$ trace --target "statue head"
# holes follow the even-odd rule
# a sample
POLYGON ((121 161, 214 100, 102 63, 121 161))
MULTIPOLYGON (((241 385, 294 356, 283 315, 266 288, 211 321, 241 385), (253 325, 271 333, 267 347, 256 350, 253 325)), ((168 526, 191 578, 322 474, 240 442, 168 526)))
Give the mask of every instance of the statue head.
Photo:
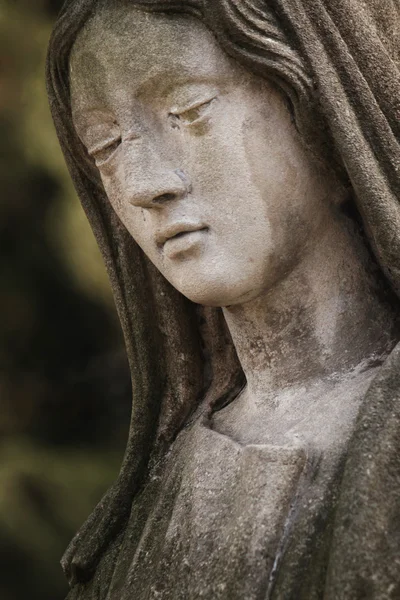
POLYGON ((270 289, 288 273, 325 231, 327 220, 334 218, 331 209, 345 198, 343 188, 324 163, 306 149, 296 127, 288 96, 276 85, 245 68, 226 54, 203 23, 189 15, 148 14, 124 2, 97 11, 74 44, 70 62, 70 78, 73 122, 80 139, 94 162, 111 205, 128 231, 146 255, 169 282, 192 302, 210 306, 227 306, 249 300, 270 289))
MULTIPOLYGON (((360 35, 354 40, 352 28, 335 31, 335 9, 327 0, 117 0, 70 0, 65 6, 51 40, 48 63, 48 87, 53 116, 71 174, 104 256, 110 276, 131 363, 134 396, 131 433, 121 473, 111 493, 72 545, 64 564, 73 577, 86 576, 126 516, 131 499, 146 475, 149 459, 164 451, 192 412, 226 404, 243 384, 243 376, 218 307, 245 301, 271 287, 293 267, 341 204, 352 202, 363 220, 363 230, 382 270, 397 290, 399 286, 400 212, 396 196, 400 189, 399 121, 392 89, 373 80, 360 35)), ((392 83, 396 77, 394 45, 373 50, 392 83)), ((386 24, 380 23, 390 39, 390 13, 386 24)))

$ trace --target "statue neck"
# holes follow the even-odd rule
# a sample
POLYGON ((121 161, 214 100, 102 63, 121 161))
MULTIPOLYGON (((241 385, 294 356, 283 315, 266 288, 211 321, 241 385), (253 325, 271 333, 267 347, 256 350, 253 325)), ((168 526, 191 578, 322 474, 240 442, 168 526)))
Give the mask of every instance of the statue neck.
POLYGON ((361 237, 350 219, 338 213, 327 225, 309 250, 286 276, 264 294, 249 302, 224 308, 224 314, 243 369, 247 379, 247 390, 250 397, 259 398, 289 387, 300 386, 333 375, 345 374, 365 360, 377 358, 390 351, 396 340, 396 323, 395 312, 389 299, 390 295, 380 278, 379 271, 373 263, 361 237))

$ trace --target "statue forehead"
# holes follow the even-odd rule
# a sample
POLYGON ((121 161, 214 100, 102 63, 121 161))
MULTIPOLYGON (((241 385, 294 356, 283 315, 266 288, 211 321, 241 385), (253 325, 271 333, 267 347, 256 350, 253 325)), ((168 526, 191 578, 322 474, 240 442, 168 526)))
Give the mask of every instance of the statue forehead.
POLYGON ((173 74, 191 74, 201 77, 218 72, 222 74, 232 68, 232 62, 220 48, 211 32, 199 21, 193 17, 178 14, 148 13, 126 5, 116 6, 104 8, 98 11, 86 25, 79 35, 73 47, 70 60, 72 88, 95 90, 97 82, 103 84, 107 82, 120 87, 128 76, 132 84, 137 88, 150 78, 169 71, 173 74))

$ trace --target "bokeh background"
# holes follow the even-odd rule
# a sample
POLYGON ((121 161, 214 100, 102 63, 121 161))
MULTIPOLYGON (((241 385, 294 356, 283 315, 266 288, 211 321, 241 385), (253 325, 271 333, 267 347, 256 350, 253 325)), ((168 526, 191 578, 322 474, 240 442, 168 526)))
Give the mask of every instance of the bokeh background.
POLYGON ((62 0, 0 0, 0 385, 0 600, 63 600, 68 590, 58 561, 68 542, 117 474, 126 438, 130 407, 130 383, 121 334, 107 278, 92 235, 69 179, 53 128, 45 94, 44 67, 47 41, 62 0))

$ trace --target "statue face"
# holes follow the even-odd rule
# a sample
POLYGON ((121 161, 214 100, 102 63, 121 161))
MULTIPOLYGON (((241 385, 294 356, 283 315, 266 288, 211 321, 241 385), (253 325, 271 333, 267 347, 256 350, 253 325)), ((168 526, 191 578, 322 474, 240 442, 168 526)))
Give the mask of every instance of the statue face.
POLYGON ((125 6, 100 12, 86 27, 75 44, 71 58, 71 91, 74 123, 79 136, 96 162, 109 201, 130 233, 146 254, 171 284, 192 301, 206 305, 225 306, 249 300, 272 288, 296 266, 323 229, 328 209, 326 191, 317 167, 304 150, 283 97, 268 82, 249 72, 227 56, 204 25, 195 19, 177 15, 147 14, 125 6))

